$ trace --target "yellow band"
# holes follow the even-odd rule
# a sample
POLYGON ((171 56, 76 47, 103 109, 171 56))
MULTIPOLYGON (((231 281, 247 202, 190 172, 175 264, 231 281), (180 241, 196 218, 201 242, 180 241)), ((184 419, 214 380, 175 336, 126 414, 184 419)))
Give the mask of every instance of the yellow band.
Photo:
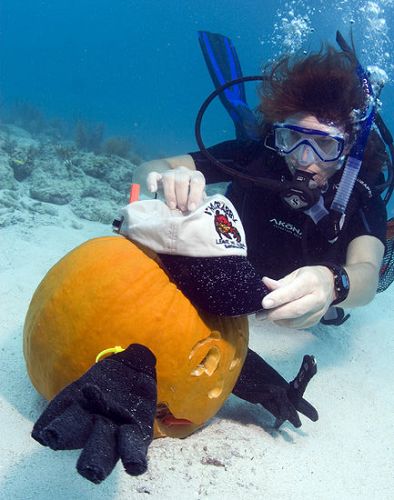
POLYGON ((113 346, 115 347, 108 348, 102 351, 97 355, 96 359, 96 363, 104 356, 108 354, 123 352, 125 349, 120 346, 113 346))

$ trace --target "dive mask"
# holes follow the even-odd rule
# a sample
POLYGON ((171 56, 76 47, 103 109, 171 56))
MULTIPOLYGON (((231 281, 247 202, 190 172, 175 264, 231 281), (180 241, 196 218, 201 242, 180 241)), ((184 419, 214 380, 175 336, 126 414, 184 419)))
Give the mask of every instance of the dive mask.
POLYGON ((274 140, 274 146, 272 146, 266 141, 265 146, 278 152, 282 155, 288 155, 293 154, 297 156, 297 160, 301 165, 304 164, 308 165, 314 162, 331 162, 339 160, 343 154, 345 143, 345 136, 340 134, 335 135, 319 130, 302 127, 288 123, 275 123, 273 126, 274 140))

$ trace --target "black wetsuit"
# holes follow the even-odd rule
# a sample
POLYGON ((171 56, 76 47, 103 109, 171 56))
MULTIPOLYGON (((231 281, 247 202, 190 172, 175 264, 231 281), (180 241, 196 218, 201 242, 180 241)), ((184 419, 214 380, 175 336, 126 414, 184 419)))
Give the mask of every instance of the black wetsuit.
MULTIPOLYGON (((385 244, 386 220, 386 211, 384 203, 378 195, 368 200, 347 218, 347 222, 338 239, 334 244, 329 243, 326 238, 306 214, 291 209, 282 202, 277 192, 262 187, 252 186, 236 179, 232 179, 213 164, 200 152, 190 153, 198 170, 203 173, 208 184, 218 182, 231 181, 226 194, 238 211, 245 230, 248 248, 248 257, 259 273, 277 279, 304 265, 312 265, 327 261, 345 264, 347 247, 354 238, 364 235, 373 235, 385 244)), ((249 141, 229 141, 210 148, 210 152, 223 163, 256 177, 264 177, 278 180, 282 178, 291 179, 291 175, 283 158, 264 146, 263 142, 249 141)), ((330 179, 328 189, 324 194, 325 204, 329 208, 336 191, 341 175, 340 171, 330 179)))

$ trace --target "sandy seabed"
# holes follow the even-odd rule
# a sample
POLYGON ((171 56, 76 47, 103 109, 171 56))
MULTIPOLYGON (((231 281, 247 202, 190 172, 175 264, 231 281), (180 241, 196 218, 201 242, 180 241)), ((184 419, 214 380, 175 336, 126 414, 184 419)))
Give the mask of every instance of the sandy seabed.
POLYGON ((305 353, 315 354, 319 372, 309 385, 306 396, 318 409, 321 418, 315 424, 303 417, 303 426, 298 431, 286 423, 279 431, 273 430, 273 418, 262 407, 249 404, 231 396, 219 413, 202 430, 183 440, 163 439, 155 440, 150 447, 148 472, 138 477, 128 476, 119 464, 103 484, 94 485, 77 474, 75 466, 79 451, 55 452, 41 446, 30 437, 32 426, 46 404, 37 394, 27 376, 22 351, 23 322, 33 292, 49 268, 70 249, 92 237, 110 234, 108 226, 84 221, 79 230, 67 225, 20 224, 0 230, 0 338, 1 346, 0 369, 0 498, 16 500, 69 499, 197 499, 204 498, 221 500, 266 498, 275 499, 394 499, 394 376, 394 287, 377 296, 372 304, 352 312, 349 320, 340 327, 316 327, 308 332, 285 329, 251 318, 251 346, 288 379, 293 378, 305 353))

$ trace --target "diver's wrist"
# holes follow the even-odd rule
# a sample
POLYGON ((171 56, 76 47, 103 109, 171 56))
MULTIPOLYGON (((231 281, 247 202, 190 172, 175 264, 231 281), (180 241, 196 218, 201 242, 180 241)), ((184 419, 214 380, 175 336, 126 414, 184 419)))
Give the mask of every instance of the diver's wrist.
POLYGON ((330 305, 336 305, 344 301, 347 297, 349 293, 350 289, 350 283, 348 274, 344 267, 340 265, 333 263, 326 262, 321 264, 326 267, 330 270, 333 276, 333 300, 330 305))

